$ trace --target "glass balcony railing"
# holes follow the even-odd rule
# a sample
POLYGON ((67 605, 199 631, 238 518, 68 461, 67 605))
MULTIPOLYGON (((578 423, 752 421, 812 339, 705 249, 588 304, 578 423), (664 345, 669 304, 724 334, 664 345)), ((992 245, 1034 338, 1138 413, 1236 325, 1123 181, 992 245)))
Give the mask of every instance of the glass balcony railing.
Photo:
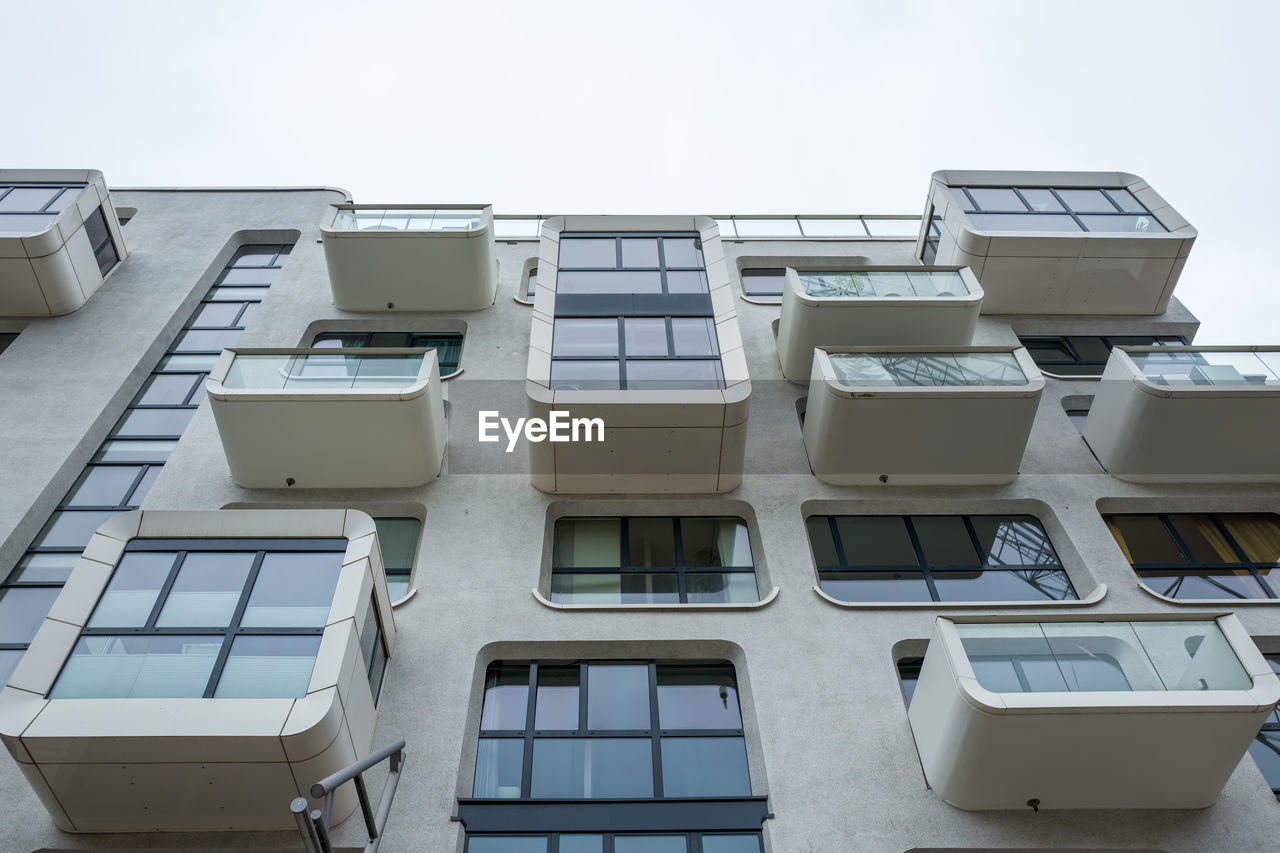
POLYGON ((882 297, 907 297, 940 298, 969 296, 970 292, 957 271, 921 271, 798 272, 797 276, 806 295, 817 298, 882 297))
POLYGON ((1017 693, 1245 690, 1254 684, 1216 621, 1108 621, 1104 622, 1080 622, 956 624, 955 629, 980 685, 993 693, 1017 693))
POLYGON ((850 386, 1023 386, 1029 383, 1013 352, 969 352, 965 353, 832 353, 828 355, 836 382, 850 386))
POLYGON ((1125 351, 1129 358, 1148 380, 1158 385, 1173 386, 1252 386, 1280 387, 1280 351, 1262 351, 1234 350, 1212 351, 1169 347, 1154 351, 1125 351))
POLYGON ((225 389, 244 390, 267 390, 286 389, 304 391, 320 391, 332 389, 363 389, 404 388, 419 380, 425 353, 371 354, 331 353, 320 354, 236 354, 222 385, 225 389))
POLYGON ((483 209, 389 208, 339 208, 331 226, 334 231, 429 231, 438 232, 469 231, 478 229, 483 221, 483 209))

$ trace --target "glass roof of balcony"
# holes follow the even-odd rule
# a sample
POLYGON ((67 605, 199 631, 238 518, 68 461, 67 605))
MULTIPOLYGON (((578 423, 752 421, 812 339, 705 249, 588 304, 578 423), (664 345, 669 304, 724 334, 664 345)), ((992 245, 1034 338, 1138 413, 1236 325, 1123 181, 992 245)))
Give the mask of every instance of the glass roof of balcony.
POLYGON ((332 225, 333 231, 468 231, 478 229, 483 221, 483 209, 386 208, 339 208, 332 225))
POLYGON ((1249 386, 1280 387, 1280 352, 1226 351, 1198 351, 1181 348, 1170 348, 1166 352, 1126 352, 1129 358, 1148 380, 1155 384, 1169 386, 1249 386))
POLYGON ((1030 384, 1012 352, 968 352, 964 353, 830 353, 828 357, 836 380, 845 386, 1019 386, 1030 384))
POLYGON ((931 271, 916 271, 797 272, 797 276, 804 291, 809 296, 819 298, 875 297, 909 297, 940 298, 969 296, 969 292, 958 271, 931 271))
POLYGON ((323 391, 333 389, 405 388, 419 379, 424 353, 400 354, 243 354, 237 353, 222 384, 224 388, 230 389, 323 391))
POLYGON ((1122 621, 978 624, 955 624, 955 629, 981 687, 996 693, 1251 690, 1253 683, 1216 621, 1200 621, 1122 621))

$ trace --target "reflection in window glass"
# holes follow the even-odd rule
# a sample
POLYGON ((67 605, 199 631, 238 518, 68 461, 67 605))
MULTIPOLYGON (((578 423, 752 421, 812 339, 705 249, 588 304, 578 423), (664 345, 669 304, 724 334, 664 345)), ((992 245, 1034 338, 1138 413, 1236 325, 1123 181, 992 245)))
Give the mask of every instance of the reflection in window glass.
POLYGON ((848 602, 899 601, 1009 601, 1072 600, 1078 597, 1042 526, 1030 516, 960 516, 811 516, 805 520, 822 590, 832 597, 848 602))

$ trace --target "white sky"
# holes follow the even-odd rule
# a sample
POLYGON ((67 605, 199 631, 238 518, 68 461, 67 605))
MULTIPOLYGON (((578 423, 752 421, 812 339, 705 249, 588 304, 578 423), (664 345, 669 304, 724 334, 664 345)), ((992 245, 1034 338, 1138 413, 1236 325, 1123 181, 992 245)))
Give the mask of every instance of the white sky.
POLYGON ((1277 2, 981 2, 977 0, 902 1, 596 2, 379 2, 1 0, 0 166, 102 169, 110 186, 331 185, 349 189, 359 202, 492 203, 497 212, 921 213, 930 172, 945 168, 1124 170, 1143 176, 1201 232, 1176 294, 1204 322, 1198 343, 1280 343, 1280 294, 1263 251, 1271 244, 1269 199, 1280 195, 1276 150, 1280 113, 1277 2))

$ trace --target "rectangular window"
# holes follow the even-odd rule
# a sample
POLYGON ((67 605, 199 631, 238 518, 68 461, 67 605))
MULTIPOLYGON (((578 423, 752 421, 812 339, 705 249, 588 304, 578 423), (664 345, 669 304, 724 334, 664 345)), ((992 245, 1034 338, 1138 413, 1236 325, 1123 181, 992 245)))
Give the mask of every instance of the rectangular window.
POLYGON ((85 219, 84 227, 100 271, 101 275, 105 277, 119 262, 119 255, 111 236, 102 207, 99 207, 85 219))
POLYGON ((734 668, 728 662, 582 661, 542 662, 495 662, 487 672, 473 797, 482 798, 557 799, 646 799, 748 796, 751 791, 734 668))
POLYGON ((557 519, 553 532, 551 601, 566 604, 674 604, 751 603, 759 600, 747 522, 735 517, 573 517, 557 519))
POLYGON ((710 300, 701 241, 696 233, 636 233, 617 234, 571 233, 561 234, 550 382, 552 389, 625 389, 630 390, 723 389, 724 376, 710 300), (636 308, 637 300, 644 300, 644 308, 636 308))
POLYGON ((1119 233, 1163 232, 1167 230, 1128 190, 1121 188, 1055 188, 951 187, 952 194, 960 203, 974 226, 981 229, 1017 231, 1055 231, 1119 233))
MULTIPOLYGON (((227 698, 301 697, 305 695, 336 586, 347 542, 343 539, 264 540, 239 539, 133 540, 127 547, 51 691, 48 698, 227 698)), ((375 614, 373 638, 380 638, 375 614)))
POLYGON ((1066 376, 1101 376, 1113 346, 1145 346, 1184 345, 1188 342, 1181 336, 1132 335, 1122 336, 1073 336, 1019 336, 1019 340, 1039 366, 1048 373, 1066 376))
POLYGON ((780 303, 782 298, 785 285, 785 269, 759 268, 741 270, 740 277, 744 296, 756 301, 772 304, 780 303))
POLYGON ((374 519, 391 602, 397 602, 409 593, 417 548, 420 538, 422 523, 419 519, 410 517, 379 517, 374 519))
MULTIPOLYGON (((108 436, 24 555, 0 585, 0 627, 8 623, 2 611, 5 604, 28 615, 37 628, 99 524, 118 513, 139 508, 203 398, 204 380, 224 346, 233 346, 291 250, 291 244, 244 245, 237 250, 108 436), (233 277, 242 283, 230 287, 225 283, 233 277)), ((6 667, 15 664, 31 637, 18 638, 26 621, 15 620, 16 629, 0 633, 0 680, 7 680, 6 667)), ((61 195, 50 204, 60 204, 61 195)))
POLYGON ((311 344, 312 348, 429 348, 435 350, 441 378, 448 378, 459 372, 461 354, 464 338, 463 333, 445 332, 377 332, 347 331, 321 331, 314 336, 311 344))
POLYGON ((1162 596, 1174 599, 1280 599, 1280 587, 1270 573, 1280 562, 1280 515, 1258 513, 1206 514, 1107 514, 1104 519, 1115 540, 1143 583, 1162 596))
POLYGON ((86 185, 82 184, 10 184, 0 184, 0 236, 13 236, 37 233, 46 229, 55 221, 56 215, 74 204, 86 185))
POLYGON ((1031 516, 810 516, 805 521, 821 587, 831 597, 848 602, 951 602, 1073 600, 1079 598, 1043 527, 1031 516))

